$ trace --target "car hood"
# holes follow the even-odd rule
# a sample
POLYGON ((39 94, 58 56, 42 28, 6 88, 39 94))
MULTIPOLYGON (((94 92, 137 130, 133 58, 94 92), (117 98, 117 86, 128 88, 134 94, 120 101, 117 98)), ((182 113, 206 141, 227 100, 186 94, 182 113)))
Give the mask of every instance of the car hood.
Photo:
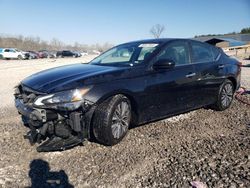
POLYGON ((124 71, 129 67, 120 67, 102 66, 86 64, 74 64, 72 65, 62 66, 42 71, 32 75, 24 79, 21 84, 39 92, 49 93, 72 89, 86 86, 87 85, 95 84, 105 82, 124 77, 124 71))

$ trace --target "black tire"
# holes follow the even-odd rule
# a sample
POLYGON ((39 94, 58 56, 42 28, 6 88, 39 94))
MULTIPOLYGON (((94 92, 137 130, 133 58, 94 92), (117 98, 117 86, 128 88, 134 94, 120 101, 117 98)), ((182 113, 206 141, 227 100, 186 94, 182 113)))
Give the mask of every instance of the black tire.
POLYGON ((93 131, 95 138, 102 144, 109 146, 115 145, 121 141, 127 133, 131 120, 131 105, 129 99, 123 95, 119 94, 114 96, 113 97, 106 100, 98 106, 94 114, 93 121, 92 120, 93 131))
POLYGON ((221 111, 225 110, 230 107, 233 100, 235 90, 234 87, 233 83, 230 80, 226 79, 221 85, 219 89, 217 97, 217 102, 211 107, 214 108, 216 110, 221 111))
POLYGON ((23 59, 21 55, 18 55, 18 59, 21 60, 23 59))

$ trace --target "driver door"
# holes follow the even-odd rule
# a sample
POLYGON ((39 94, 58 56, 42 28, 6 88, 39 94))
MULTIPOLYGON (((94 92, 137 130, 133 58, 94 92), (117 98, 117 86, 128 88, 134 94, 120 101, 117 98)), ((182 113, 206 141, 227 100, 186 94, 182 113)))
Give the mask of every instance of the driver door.
POLYGON ((17 58, 17 56, 18 56, 16 51, 14 49, 10 49, 10 53, 9 51, 10 55, 10 58, 17 58))
POLYGON ((190 55, 188 42, 184 41, 174 41, 167 45, 163 49, 156 57, 153 62, 163 59, 167 59, 175 62, 175 66, 172 68, 160 70, 155 70, 153 69, 147 78, 146 87, 146 96, 145 98, 147 106, 144 107, 144 121, 147 121, 162 118, 172 114, 176 114, 181 112, 186 111, 195 107, 196 91, 196 81, 197 77, 193 66, 190 62, 190 55))

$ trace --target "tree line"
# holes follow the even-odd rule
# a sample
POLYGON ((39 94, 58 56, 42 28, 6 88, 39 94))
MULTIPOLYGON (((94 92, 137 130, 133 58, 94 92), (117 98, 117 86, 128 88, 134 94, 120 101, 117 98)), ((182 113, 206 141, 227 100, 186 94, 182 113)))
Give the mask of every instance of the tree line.
POLYGON ((213 34, 199 35, 195 35, 195 38, 202 37, 218 36, 220 36, 232 35, 239 34, 250 34, 250 27, 247 27, 240 30, 242 31, 239 32, 232 32, 224 34, 213 34))
POLYGON ((49 41, 42 40, 40 37, 25 37, 21 35, 17 36, 7 36, 1 35, 0 38, 0 48, 15 48, 20 49, 26 51, 34 51, 45 50, 54 51, 65 50, 84 51, 88 51, 97 50, 101 52, 105 51, 113 46, 113 45, 109 43, 99 44, 87 45, 89 44, 81 44, 77 42, 76 41, 73 45, 67 44, 55 38, 49 41))
MULTIPOLYGON (((101 52, 105 51, 113 46, 113 45, 109 43, 99 44, 87 45, 89 44, 83 44, 76 42, 72 45, 66 44, 63 42, 55 38, 49 41, 42 40, 40 37, 25 37, 21 35, 17 36, 8 36, 0 35, 0 48, 17 48, 26 51, 30 50, 34 51, 45 50, 50 50, 50 51, 54 50, 56 51, 63 50, 86 51, 88 51, 97 50, 101 52)), ((164 25, 159 24, 155 24, 150 30, 150 34, 155 38, 160 38, 164 32, 166 30, 164 25)), ((196 35, 195 38, 201 37, 214 36, 222 35, 243 34, 250 34, 250 27, 242 28, 240 32, 233 32, 225 34, 212 34, 200 35, 196 35)))

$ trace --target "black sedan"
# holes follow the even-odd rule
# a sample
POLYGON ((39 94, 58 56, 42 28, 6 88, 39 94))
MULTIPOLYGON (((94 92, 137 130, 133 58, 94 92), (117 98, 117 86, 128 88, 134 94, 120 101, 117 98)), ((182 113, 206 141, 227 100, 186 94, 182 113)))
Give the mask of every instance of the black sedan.
POLYGON ((63 50, 65 51, 59 51, 56 53, 56 57, 63 57, 61 58, 66 57, 75 57, 76 58, 81 56, 81 54, 80 53, 67 50, 63 50))
POLYGON ((218 110, 224 110, 230 107, 234 93, 240 86, 241 67, 238 61, 229 57, 218 48, 205 43, 187 39, 152 39, 126 43, 115 47, 102 54, 87 64, 75 64, 51 69, 37 73, 23 80, 15 91, 15 103, 25 125, 30 128, 27 138, 32 142, 43 143, 38 147, 38 151, 49 151, 66 149, 82 142, 86 139, 94 138, 104 145, 114 145, 122 140, 131 125, 138 125, 175 115, 206 106, 218 110))

